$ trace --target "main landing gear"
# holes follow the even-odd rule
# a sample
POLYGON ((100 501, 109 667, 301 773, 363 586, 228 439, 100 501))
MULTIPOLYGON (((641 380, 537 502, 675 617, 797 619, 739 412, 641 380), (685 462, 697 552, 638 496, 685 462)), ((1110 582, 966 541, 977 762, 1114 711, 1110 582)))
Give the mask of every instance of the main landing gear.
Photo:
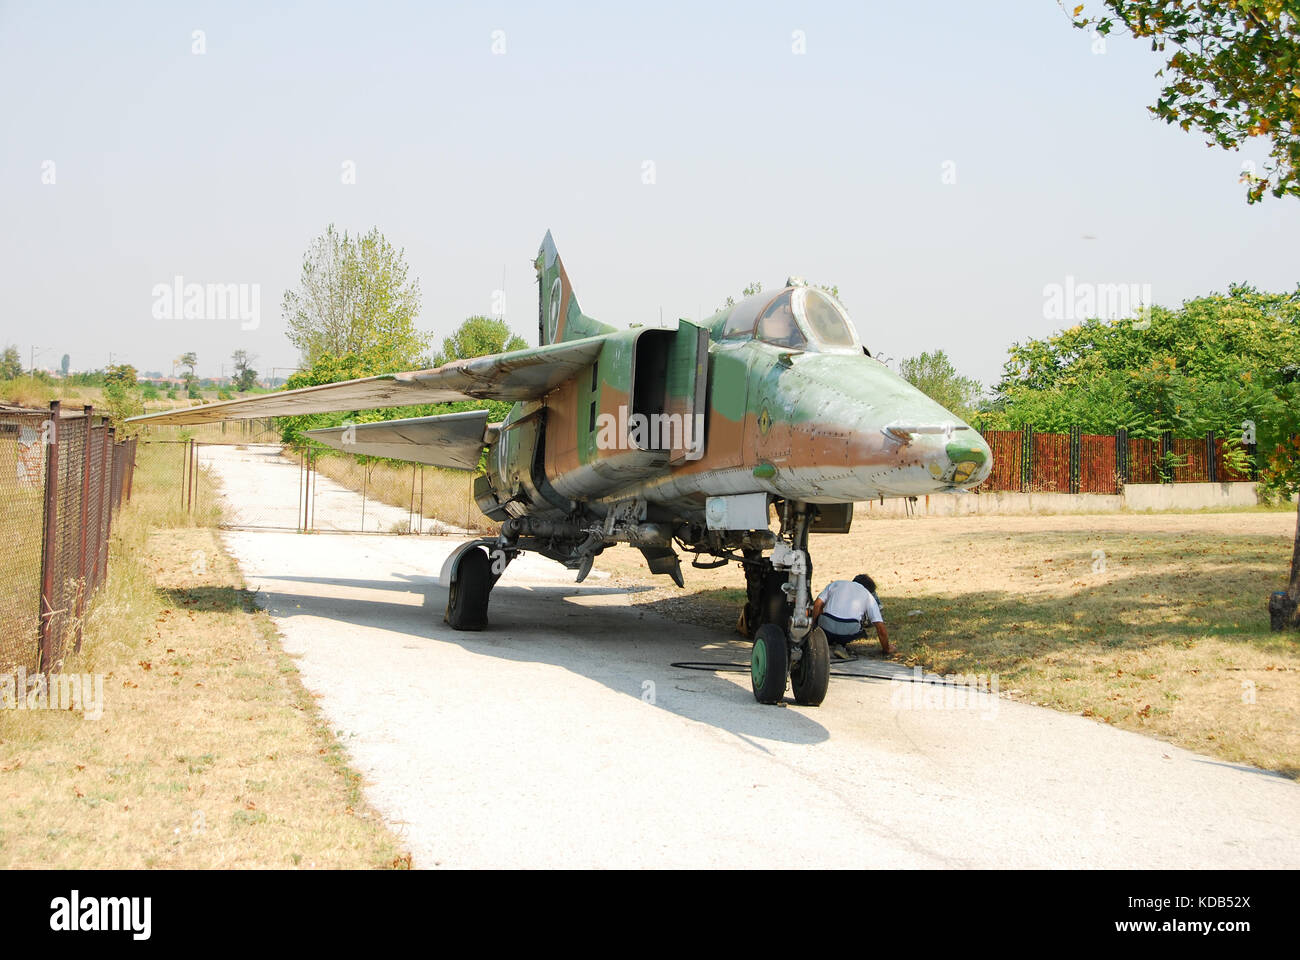
POLYGON ((445 561, 439 582, 448 584, 448 602, 443 618, 454 630, 473 631, 483 630, 487 625, 487 611, 491 590, 516 552, 503 548, 496 538, 485 538, 464 544, 456 549, 445 561))
POLYGON ((770 559, 763 559, 758 551, 746 551, 747 601, 741 622, 754 639, 751 661, 751 686, 757 702, 775 705, 783 700, 788 683, 792 685, 796 704, 818 706, 826 697, 830 673, 830 648, 823 630, 814 626, 809 618, 811 566, 806 550, 811 519, 807 504, 787 502, 783 505, 781 529, 770 559))

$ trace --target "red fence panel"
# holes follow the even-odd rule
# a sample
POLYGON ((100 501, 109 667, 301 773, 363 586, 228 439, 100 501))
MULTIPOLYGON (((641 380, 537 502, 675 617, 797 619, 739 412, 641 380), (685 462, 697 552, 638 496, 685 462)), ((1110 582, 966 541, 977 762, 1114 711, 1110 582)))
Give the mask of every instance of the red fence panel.
POLYGON ((1174 455, 1173 482, 1207 482, 1209 478, 1208 472, 1206 442, 1203 438, 1176 438, 1172 440, 1171 450, 1174 455))
POLYGON ((1118 494, 1120 486, 1116 458, 1116 437, 1112 435, 1080 435, 1080 493, 1118 494))
POLYGON ((1159 445, 1157 441, 1139 438, 1129 438, 1129 483, 1157 483, 1160 479, 1158 471, 1159 453, 1159 445))
POLYGON ((1044 433, 1033 435, 1032 471, 1031 490, 1035 492, 1070 492, 1070 471, 1069 438, 1068 434, 1053 434, 1044 433))
POLYGON ((993 464, 991 474, 977 489, 983 491, 1020 491, 1022 487, 1021 480, 1021 463, 1023 439, 1024 435, 1022 431, 989 431, 982 435, 992 451, 993 464))

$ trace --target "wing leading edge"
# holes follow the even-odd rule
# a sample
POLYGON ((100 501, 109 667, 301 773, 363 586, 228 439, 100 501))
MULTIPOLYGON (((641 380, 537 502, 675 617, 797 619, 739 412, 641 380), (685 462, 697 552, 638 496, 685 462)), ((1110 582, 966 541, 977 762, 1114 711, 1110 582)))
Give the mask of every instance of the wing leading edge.
POLYGON ((485 409, 427 417, 402 419, 304 431, 306 435, 328 446, 346 453, 395 459, 435 466, 466 470, 477 470, 481 452, 490 439, 488 422, 489 414, 485 409))
POLYGON ((600 352, 604 338, 600 336, 488 356, 454 361, 437 368, 370 377, 132 417, 130 421, 157 424, 189 425, 230 420, 297 415, 479 399, 514 401, 539 399, 592 363, 600 352))

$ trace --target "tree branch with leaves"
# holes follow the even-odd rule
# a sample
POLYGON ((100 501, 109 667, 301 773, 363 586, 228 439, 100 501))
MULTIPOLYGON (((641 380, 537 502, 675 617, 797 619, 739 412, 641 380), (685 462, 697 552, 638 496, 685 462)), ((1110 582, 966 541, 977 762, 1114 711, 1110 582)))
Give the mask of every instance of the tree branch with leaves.
POLYGON ((1248 203, 1258 202, 1266 194, 1300 196, 1300 0, 1102 0, 1102 13, 1090 14, 1087 3, 1072 6, 1072 25, 1106 36, 1118 28, 1141 40, 1149 40, 1153 51, 1170 54, 1158 74, 1166 82, 1150 112, 1167 123, 1206 134, 1208 145, 1234 150, 1259 137, 1269 142, 1269 159, 1260 173, 1244 164, 1241 179, 1246 185, 1248 203))

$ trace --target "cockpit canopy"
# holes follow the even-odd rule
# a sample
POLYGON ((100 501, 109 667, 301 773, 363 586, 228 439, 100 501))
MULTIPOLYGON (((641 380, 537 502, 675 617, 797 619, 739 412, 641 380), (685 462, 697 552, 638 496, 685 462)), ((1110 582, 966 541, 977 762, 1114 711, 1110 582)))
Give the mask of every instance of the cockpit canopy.
POLYGON ((842 306, 830 295, 816 288, 807 286, 788 286, 774 295, 762 294, 747 298, 736 305, 715 328, 715 338, 729 341, 755 339, 794 351, 861 353, 863 349, 852 324, 842 306))

